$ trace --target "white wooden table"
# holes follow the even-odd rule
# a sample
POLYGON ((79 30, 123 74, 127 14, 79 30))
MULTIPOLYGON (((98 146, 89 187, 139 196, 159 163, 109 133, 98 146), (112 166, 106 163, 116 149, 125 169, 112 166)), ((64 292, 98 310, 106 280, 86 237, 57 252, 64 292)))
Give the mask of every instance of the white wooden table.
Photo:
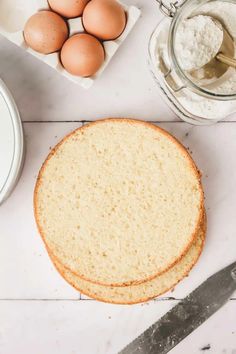
MULTIPOLYGON (((161 17, 154 1, 136 0, 126 0, 127 3, 134 3, 142 9, 143 16, 134 30, 95 85, 89 91, 85 91, 0 37, 0 76, 11 90, 20 109, 25 131, 27 146, 26 160, 21 180, 11 197, 0 209, 0 354, 114 354, 155 321, 215 271, 236 259, 236 114, 227 121, 208 127, 194 127, 180 121, 159 98, 158 91, 147 69, 147 41, 152 30, 161 17), (171 292, 160 298, 146 304, 130 306, 119 306, 100 303, 82 296, 65 282, 57 273, 51 264, 36 229, 32 209, 32 195, 38 169, 52 146, 60 140, 65 134, 89 120, 99 119, 106 117, 133 117, 156 122, 175 135, 189 148, 202 172, 205 191, 208 220, 208 229, 206 245, 200 260, 188 277, 171 292)), ((236 354, 236 293, 228 304, 170 352, 174 354, 202 353, 223 354, 236 354)))

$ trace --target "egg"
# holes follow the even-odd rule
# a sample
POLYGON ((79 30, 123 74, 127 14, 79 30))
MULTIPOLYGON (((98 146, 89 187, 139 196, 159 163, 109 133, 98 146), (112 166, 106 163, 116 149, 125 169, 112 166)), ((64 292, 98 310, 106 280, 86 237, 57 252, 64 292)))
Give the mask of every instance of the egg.
POLYGON ((62 48, 61 53, 61 60, 62 64, 67 71, 73 75, 87 77, 94 75, 99 69, 102 65, 105 58, 105 54, 103 46, 96 38, 88 34, 77 34, 69 38, 65 43, 62 48))
POLYGON ((89 0, 48 0, 49 5, 51 9, 64 17, 68 18, 72 18, 81 16, 85 7, 89 0))
POLYGON ((26 42, 29 47, 36 51, 40 53, 47 54, 55 52, 61 49, 69 34, 68 28, 66 22, 57 14, 53 12, 49 11, 40 11, 29 18, 25 25, 24 30, 24 37, 26 42))
POLYGON ((125 12, 123 8, 119 3, 114 0, 91 0, 85 8, 82 19, 85 30, 89 33, 103 40, 110 40, 115 39, 120 36, 125 28, 126 24, 126 16, 125 12))

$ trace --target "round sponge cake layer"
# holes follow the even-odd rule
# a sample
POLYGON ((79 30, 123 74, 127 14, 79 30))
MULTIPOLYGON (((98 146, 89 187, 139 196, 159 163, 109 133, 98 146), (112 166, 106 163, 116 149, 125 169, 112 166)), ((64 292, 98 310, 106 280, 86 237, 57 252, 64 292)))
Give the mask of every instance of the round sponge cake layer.
POLYGON ((188 251, 197 234, 203 212, 203 193, 198 171, 192 159, 184 147, 175 139, 165 131, 151 124, 135 120, 121 119, 109 119, 90 124, 78 129, 69 135, 52 150, 42 167, 36 184, 34 200, 35 216, 39 230, 47 247, 55 258, 66 268, 83 279, 102 285, 113 286, 123 286, 140 283, 153 278, 170 268, 188 251))
POLYGON ((188 251, 176 265, 161 275, 147 282, 137 285, 122 287, 107 287, 86 281, 75 275, 64 267, 52 257, 55 266, 59 272, 64 278, 65 280, 82 293, 88 296, 100 301, 118 304, 132 304, 146 301, 156 297, 166 292, 171 289, 190 272, 191 269, 197 261, 201 253, 204 244, 206 229, 206 222, 204 217, 196 239, 188 251))

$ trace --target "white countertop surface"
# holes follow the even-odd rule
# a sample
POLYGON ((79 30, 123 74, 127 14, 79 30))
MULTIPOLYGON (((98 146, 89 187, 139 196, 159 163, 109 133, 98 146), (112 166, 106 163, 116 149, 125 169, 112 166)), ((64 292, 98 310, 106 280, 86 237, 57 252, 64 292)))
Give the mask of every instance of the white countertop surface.
MULTIPOLYGON (((11 196, 0 208, 0 354, 114 354, 149 326, 209 276, 213 273, 236 259, 236 195, 235 191, 236 173, 236 114, 226 121, 212 126, 204 127, 192 126, 180 121, 162 101, 147 67, 147 44, 149 36, 161 17, 154 0, 125 0, 129 4, 135 4, 142 9, 142 17, 133 31, 119 50, 108 67, 92 88, 85 91, 0 36, 0 75, 11 91, 20 110, 25 132, 27 148, 26 159, 22 176, 17 187, 11 196), (208 221, 208 228, 206 244, 201 258, 188 277, 172 291, 157 299, 145 304, 129 306, 119 306, 100 303, 82 296, 62 279, 51 264, 35 226, 32 207, 32 194, 38 170, 50 149, 67 133, 87 121, 98 119, 106 117, 132 117, 155 122, 174 134, 192 153, 202 173, 205 192, 208 221)), ((236 293, 225 306, 171 351, 171 354, 209 354, 236 354, 236 293)))

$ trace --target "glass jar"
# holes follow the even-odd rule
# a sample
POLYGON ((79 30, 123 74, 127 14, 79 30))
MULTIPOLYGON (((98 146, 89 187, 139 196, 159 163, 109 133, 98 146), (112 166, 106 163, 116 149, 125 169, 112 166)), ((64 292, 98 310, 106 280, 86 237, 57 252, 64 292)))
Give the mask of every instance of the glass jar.
POLYGON ((201 14, 213 16, 223 22, 224 26, 230 34, 233 40, 236 39, 236 0, 188 0, 180 5, 176 3, 167 4, 161 0, 157 0, 161 10, 166 16, 157 26, 150 37, 149 46, 149 66, 152 74, 160 89, 161 95, 173 111, 183 120, 193 124, 204 125, 208 125, 224 119, 236 111, 236 69, 229 67, 222 76, 216 80, 213 87, 201 85, 190 77, 180 66, 175 48, 175 39, 179 24, 184 20, 193 16, 201 14), (221 6, 224 6, 224 11, 221 11, 221 6))

